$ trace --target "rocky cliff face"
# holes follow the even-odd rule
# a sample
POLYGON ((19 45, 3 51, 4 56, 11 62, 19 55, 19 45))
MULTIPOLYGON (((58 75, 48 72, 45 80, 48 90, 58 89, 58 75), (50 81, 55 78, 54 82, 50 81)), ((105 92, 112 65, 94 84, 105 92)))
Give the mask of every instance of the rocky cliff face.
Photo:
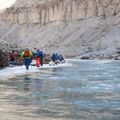
POLYGON ((120 33, 120 0, 33 0, 19 0, 11 7, 6 9, 4 13, 1 14, 1 21, 5 22, 4 28, 1 24, 0 29, 3 33, 0 38, 13 43, 17 46, 25 47, 29 46, 30 48, 37 47, 41 48, 46 51, 51 52, 57 51, 66 55, 73 56, 80 56, 87 53, 91 52, 95 54, 99 51, 104 51, 104 52, 98 54, 104 54, 109 53, 105 51, 114 51, 120 47, 119 43, 120 43, 119 35, 120 33))
POLYGON ((114 16, 118 14, 120 10, 120 0, 48 0, 44 1, 40 0, 32 1, 26 1, 22 0, 24 1, 17 1, 15 5, 13 7, 6 9, 6 10, 3 16, 3 20, 11 23, 26 24, 37 23, 41 24, 45 24, 53 22, 63 22, 76 20, 83 19, 87 19, 94 16, 96 17, 101 16, 105 17, 103 18, 110 16, 114 16), (28 3, 30 4, 27 4, 28 3))

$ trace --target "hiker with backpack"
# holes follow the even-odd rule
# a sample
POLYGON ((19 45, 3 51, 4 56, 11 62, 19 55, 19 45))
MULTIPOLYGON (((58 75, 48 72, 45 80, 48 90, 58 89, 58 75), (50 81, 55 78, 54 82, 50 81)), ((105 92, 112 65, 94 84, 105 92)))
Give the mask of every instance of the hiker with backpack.
POLYGON ((29 70, 29 66, 31 61, 31 56, 32 58, 33 54, 27 47, 26 50, 22 52, 21 58, 23 58, 24 59, 24 63, 26 67, 27 70, 29 70))
POLYGON ((43 56, 44 58, 43 52, 38 49, 36 52, 36 65, 38 68, 41 64, 42 67, 43 63, 43 56))

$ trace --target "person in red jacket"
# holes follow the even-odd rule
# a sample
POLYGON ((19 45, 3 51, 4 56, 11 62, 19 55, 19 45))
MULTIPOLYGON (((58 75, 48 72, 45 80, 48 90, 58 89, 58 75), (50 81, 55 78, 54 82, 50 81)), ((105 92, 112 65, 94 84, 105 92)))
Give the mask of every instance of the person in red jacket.
POLYGON ((11 52, 9 56, 10 60, 10 61, 15 62, 17 59, 17 55, 15 51, 13 49, 12 54, 11 52))

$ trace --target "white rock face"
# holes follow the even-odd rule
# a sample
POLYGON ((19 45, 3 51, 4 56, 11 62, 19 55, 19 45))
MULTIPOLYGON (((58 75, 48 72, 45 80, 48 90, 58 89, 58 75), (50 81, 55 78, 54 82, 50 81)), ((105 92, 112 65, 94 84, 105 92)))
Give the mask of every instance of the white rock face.
POLYGON ((120 32, 120 0, 28 0, 18 0, 15 5, 10 8, 6 9, 6 11, 1 14, 1 21, 8 24, 0 25, 0 29, 3 34, 0 34, 0 38, 23 48, 28 46, 32 49, 36 48, 40 48, 47 52, 52 53, 55 51, 63 54, 67 56, 80 56, 87 53, 87 54, 91 52, 95 54, 108 54, 114 54, 119 47, 120 49, 120 36, 119 38, 120 32))
POLYGON ((35 23, 39 23, 46 24, 52 22, 62 22, 81 19, 87 19, 91 17, 95 17, 102 16, 106 17, 118 14, 118 13, 120 10, 120 0, 98 0, 87 0, 89 1, 83 0, 45 0, 47 1, 40 0, 30 1, 32 0, 26 1, 27 0, 20 1, 20 0, 16 2, 16 3, 13 7, 6 9, 4 18, 7 21, 14 23, 18 22, 18 24, 24 24, 35 23))

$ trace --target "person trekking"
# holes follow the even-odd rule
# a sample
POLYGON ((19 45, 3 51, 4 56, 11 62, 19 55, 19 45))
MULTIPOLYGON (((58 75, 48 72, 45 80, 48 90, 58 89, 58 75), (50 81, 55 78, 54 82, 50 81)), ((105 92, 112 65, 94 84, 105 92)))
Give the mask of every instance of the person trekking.
POLYGON ((31 58, 33 55, 33 54, 27 47, 26 50, 22 52, 21 57, 21 59, 24 58, 24 63, 26 67, 27 70, 29 70, 30 62, 31 62, 31 58))
POLYGON ((65 63, 65 59, 64 58, 60 53, 59 58, 60 63, 65 63))
POLYGON ((11 52, 9 56, 10 60, 8 61, 15 62, 17 59, 17 55, 15 51, 13 49, 12 54, 11 52))
POLYGON ((36 52, 36 66, 39 67, 40 67, 41 62, 40 57, 40 51, 38 49, 36 52))
POLYGON ((56 52, 55 57, 55 64, 58 64, 59 62, 59 56, 56 52))
POLYGON ((43 58, 44 56, 42 51, 38 50, 36 52, 36 66, 39 67, 40 65, 43 66, 43 58))
POLYGON ((54 63, 56 59, 56 57, 55 53, 53 53, 51 58, 54 63))
POLYGON ((59 61, 63 61, 64 59, 62 55, 59 56, 59 61))

